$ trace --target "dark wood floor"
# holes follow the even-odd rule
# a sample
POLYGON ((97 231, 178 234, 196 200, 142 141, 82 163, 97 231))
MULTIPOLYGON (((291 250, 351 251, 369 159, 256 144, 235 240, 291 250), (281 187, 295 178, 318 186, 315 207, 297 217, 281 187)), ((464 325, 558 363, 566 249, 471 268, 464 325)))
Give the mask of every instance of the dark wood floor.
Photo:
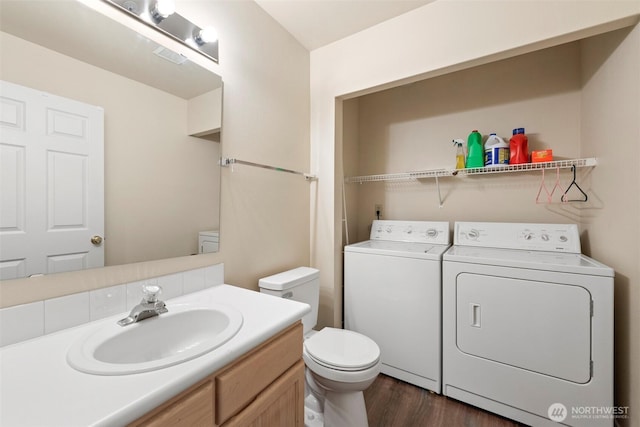
POLYGON ((375 381, 364 393, 370 427, 469 427, 521 427, 522 425, 516 422, 452 399, 428 391, 385 375, 380 374, 375 381))

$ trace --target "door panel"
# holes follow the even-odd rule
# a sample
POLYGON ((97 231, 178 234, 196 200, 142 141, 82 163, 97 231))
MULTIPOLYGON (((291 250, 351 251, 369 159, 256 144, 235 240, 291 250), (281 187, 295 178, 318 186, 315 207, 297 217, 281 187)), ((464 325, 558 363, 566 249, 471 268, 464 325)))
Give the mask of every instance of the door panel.
POLYGON ((104 111, 100 108, 0 80, 0 163, 2 167, 0 179, 2 192, 0 211, 0 279, 11 279, 35 274, 60 272, 79 267, 92 268, 104 265, 104 245, 93 246, 91 236, 104 236, 104 111))
POLYGON ((26 155, 24 147, 16 146, 8 144, 2 144, 0 147, 0 166, 2 173, 0 184, 0 232, 5 233, 11 233, 24 232, 25 220, 25 172, 26 168, 25 161, 26 155))
POLYGON ((456 286, 456 345, 463 352, 500 363, 579 383, 587 383, 591 377, 590 365, 591 357, 591 295, 584 287, 468 273, 457 275, 456 286))
POLYGON ((88 128, 87 117, 80 115, 48 108, 47 111, 47 136, 59 136, 63 138, 74 138, 86 142, 88 137, 87 130, 88 128))
POLYGON ((88 253, 80 253, 78 254, 70 254, 50 256, 47 259, 47 270, 49 273, 53 273, 69 271, 75 271, 87 268, 88 262, 88 253))
POLYGON ((47 230, 76 229, 87 228, 87 204, 88 188, 87 175, 88 161, 87 156, 49 151, 48 156, 48 177, 47 181, 48 195, 48 205, 47 210, 49 218, 47 230))

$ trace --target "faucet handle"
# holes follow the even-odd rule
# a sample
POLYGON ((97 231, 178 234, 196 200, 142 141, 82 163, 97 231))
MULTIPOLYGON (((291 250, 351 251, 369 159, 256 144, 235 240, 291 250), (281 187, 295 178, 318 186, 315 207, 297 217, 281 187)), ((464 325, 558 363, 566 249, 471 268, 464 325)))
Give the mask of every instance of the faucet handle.
POLYGON ((154 303, 158 301, 158 296, 162 292, 162 288, 158 285, 150 284, 146 284, 142 286, 143 302, 148 303, 154 303))

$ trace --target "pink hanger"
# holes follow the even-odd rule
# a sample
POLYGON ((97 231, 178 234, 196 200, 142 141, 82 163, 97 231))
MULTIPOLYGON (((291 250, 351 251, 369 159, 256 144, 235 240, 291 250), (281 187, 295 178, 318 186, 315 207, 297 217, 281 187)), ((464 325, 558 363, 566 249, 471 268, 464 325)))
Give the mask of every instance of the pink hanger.
MULTIPOLYGON (((551 203, 553 191, 549 192, 545 182, 545 170, 543 167, 542 172, 542 177, 538 192, 535 200, 537 205, 538 204, 545 203, 540 201, 540 197, 542 192, 543 192, 543 190, 546 195, 547 200, 546 202, 547 204, 551 203)), ((555 186, 554 189, 555 191, 555 186)))

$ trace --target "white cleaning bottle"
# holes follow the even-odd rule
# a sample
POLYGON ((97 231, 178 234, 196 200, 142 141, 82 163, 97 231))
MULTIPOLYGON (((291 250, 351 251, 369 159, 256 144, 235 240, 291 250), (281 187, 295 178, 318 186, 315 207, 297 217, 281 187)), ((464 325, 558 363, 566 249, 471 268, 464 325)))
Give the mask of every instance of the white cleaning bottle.
POLYGON ((491 133, 485 144, 484 162, 485 166, 500 166, 509 164, 509 144, 505 142, 502 138, 493 133, 491 133))

